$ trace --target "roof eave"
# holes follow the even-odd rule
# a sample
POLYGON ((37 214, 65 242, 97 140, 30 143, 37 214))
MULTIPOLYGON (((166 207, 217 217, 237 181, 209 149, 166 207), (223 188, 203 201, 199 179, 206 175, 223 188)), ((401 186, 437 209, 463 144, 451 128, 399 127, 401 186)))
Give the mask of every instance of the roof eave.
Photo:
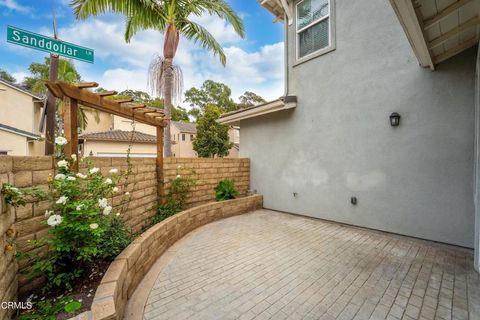
POLYGON ((275 112, 280 111, 296 108, 297 104, 297 100, 296 96, 286 96, 281 99, 266 103, 258 106, 252 107, 242 111, 225 114, 216 121, 222 124, 235 125, 239 125, 241 120, 243 120, 267 114, 275 112))

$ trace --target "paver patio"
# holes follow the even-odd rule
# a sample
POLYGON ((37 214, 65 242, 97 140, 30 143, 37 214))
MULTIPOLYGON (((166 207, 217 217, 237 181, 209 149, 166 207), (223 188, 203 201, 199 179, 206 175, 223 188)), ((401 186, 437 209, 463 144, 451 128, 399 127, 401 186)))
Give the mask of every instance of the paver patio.
MULTIPOLYGON (((255 212, 219 221, 200 228, 184 241, 158 275, 148 296, 144 311, 144 319, 372 319, 480 319, 480 278, 472 268, 473 253, 469 250, 436 243, 265 210, 255 212)), ((149 290, 148 286, 140 286, 140 290, 149 290)))

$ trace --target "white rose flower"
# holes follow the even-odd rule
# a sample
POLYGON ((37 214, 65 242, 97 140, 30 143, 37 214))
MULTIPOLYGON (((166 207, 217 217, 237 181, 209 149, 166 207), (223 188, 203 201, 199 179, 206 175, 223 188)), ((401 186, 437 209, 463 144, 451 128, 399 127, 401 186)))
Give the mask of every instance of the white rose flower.
POLYGON ((87 178, 87 176, 81 173, 77 173, 76 176, 79 178, 83 179, 87 178))
POLYGON ((56 137, 55 140, 55 144, 62 146, 66 144, 68 143, 66 142, 68 142, 66 138, 59 136, 60 137, 56 137))
POLYGON ((118 173, 118 169, 114 168, 113 168, 109 171, 111 174, 115 174, 118 173))
POLYGON ((56 202, 56 204, 61 204, 65 205, 68 199, 69 198, 65 196, 61 196, 56 202))
POLYGON ((106 206, 103 211, 104 216, 105 215, 109 215, 111 213, 112 209, 112 207, 110 206, 106 206))
POLYGON ((75 177, 71 176, 67 177, 67 180, 70 181, 74 181, 77 179, 75 177))
POLYGON ((83 208, 83 204, 81 204, 76 207, 76 211, 81 211, 83 208))
POLYGON ((129 196, 131 194, 128 192, 129 191, 125 192, 125 196, 129 196))
POLYGON ((112 179, 108 178, 106 179, 105 179, 104 183, 108 185, 109 185, 113 183, 112 179))
POLYGON ((57 166, 60 168, 67 168, 68 166, 68 162, 66 160, 62 160, 58 162, 57 161, 57 166))
POLYGON ((176 178, 177 179, 181 178, 181 175, 177 175, 176 178))
POLYGON ((65 180, 66 176, 63 174, 60 173, 55 176, 55 180, 65 180))
POLYGON ((93 223, 88 226, 93 230, 97 229, 98 228, 98 224, 97 223, 93 223))
POLYGON ((119 190, 119 188, 117 187, 115 187, 111 190, 115 193, 117 193, 119 190))
POLYGON ((102 208, 104 208, 108 206, 108 200, 105 198, 100 199, 98 201, 98 205, 102 208))
POLYGON ((100 170, 99 168, 95 167, 89 170, 90 175, 91 174, 94 174, 99 172, 100 170))
POLYGON ((117 218, 119 215, 120 217, 120 212, 116 213, 117 218))
POLYGON ((45 212, 45 218, 49 218, 54 212, 55 211, 47 210, 45 212))
POLYGON ((76 161, 77 159, 77 155, 76 154, 72 154, 71 156, 72 160, 76 161))
POLYGON ((59 215, 52 215, 48 218, 47 223, 48 225, 52 227, 54 227, 58 225, 62 222, 62 217, 59 215))

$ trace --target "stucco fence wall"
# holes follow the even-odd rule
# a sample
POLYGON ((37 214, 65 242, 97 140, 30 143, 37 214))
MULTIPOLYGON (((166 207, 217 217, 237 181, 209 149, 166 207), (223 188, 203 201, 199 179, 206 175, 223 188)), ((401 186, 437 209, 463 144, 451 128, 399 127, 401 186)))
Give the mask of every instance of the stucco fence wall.
MULTIPOLYGON (((49 201, 29 203, 24 207, 14 208, 5 204, 1 196, 2 201, 0 215, 0 247, 1 251, 0 266, 0 291, 1 301, 14 301, 18 293, 26 292, 41 284, 42 279, 32 280, 28 278, 28 273, 32 260, 24 259, 17 262, 14 256, 14 250, 8 250, 8 244, 14 242, 17 250, 21 252, 40 253, 45 248, 34 248, 28 240, 38 239, 47 234, 48 227, 41 223, 44 218, 44 213, 49 207, 49 201), (15 237, 10 237, 13 230, 15 237)), ((169 183, 177 174, 189 176, 197 182, 187 196, 187 208, 214 200, 214 186, 223 178, 233 178, 241 195, 246 195, 249 187, 250 161, 246 159, 210 159, 188 158, 167 158, 164 162, 164 185, 168 194, 169 183)), ((150 223, 152 217, 156 214, 157 204, 157 187, 158 187, 155 158, 130 158, 132 174, 128 176, 128 184, 121 183, 119 195, 109 199, 114 208, 114 212, 122 211, 122 216, 127 225, 135 232, 139 232, 150 223), (123 195, 127 191, 131 193, 128 202, 122 202, 123 195)), ((55 175, 55 162, 53 158, 44 156, 40 157, 5 156, 0 158, 0 186, 4 183, 9 183, 19 187, 29 187, 34 186, 46 189, 49 175, 55 175)), ((94 165, 100 168, 105 175, 113 168, 124 170, 128 168, 126 158, 90 158, 94 165)), ((0 319, 8 318, 6 311, 0 308, 0 319)), ((79 171, 85 171, 86 167, 81 167, 79 171)))

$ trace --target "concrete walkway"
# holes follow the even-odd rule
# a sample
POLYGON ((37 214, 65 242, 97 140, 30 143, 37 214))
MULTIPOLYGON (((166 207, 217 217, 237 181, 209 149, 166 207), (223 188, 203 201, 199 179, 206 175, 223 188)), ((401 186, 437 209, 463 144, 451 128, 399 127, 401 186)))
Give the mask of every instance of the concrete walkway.
POLYGON ((472 267, 473 253, 468 250, 400 236, 264 210, 216 222, 198 229, 179 242, 157 262, 130 300, 127 312, 127 319, 178 319, 421 319, 480 319, 480 278, 472 267))

